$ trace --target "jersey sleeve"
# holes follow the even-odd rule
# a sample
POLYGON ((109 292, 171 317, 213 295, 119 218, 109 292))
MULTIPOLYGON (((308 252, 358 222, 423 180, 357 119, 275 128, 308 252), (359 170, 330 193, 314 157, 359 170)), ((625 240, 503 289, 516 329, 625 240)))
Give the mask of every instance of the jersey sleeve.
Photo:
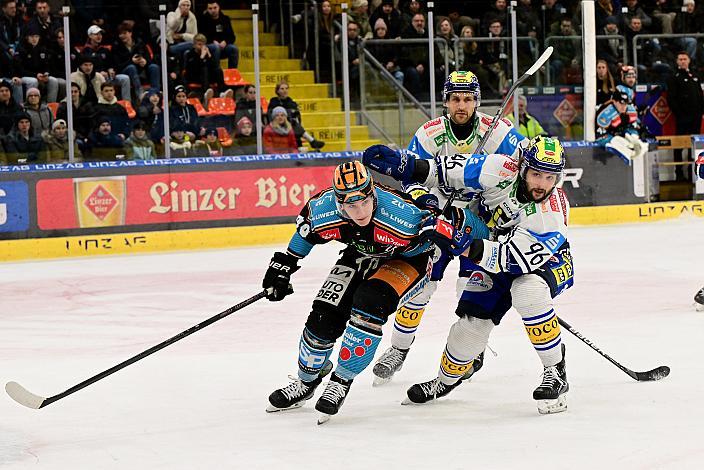
POLYGON ((505 154, 482 155, 478 154, 457 154, 450 156, 444 156, 436 158, 436 170, 439 181, 447 186, 459 190, 475 192, 484 191, 491 188, 499 188, 507 186, 515 177, 518 170, 518 161, 505 154))
POLYGON ((301 259, 308 255, 312 249, 314 245, 327 243, 329 239, 323 238, 318 231, 313 230, 313 222, 320 211, 318 208, 321 207, 321 198, 326 192, 322 192, 312 197, 300 212, 296 219, 296 231, 290 240, 288 245, 287 252, 296 258, 301 259))

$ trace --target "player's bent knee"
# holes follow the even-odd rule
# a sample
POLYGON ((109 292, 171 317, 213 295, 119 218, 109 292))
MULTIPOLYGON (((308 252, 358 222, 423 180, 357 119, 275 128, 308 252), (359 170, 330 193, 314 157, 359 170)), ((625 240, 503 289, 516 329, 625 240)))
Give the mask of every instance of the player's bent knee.
POLYGON ((553 300, 550 294, 550 289, 546 281, 540 276, 532 274, 521 276, 514 280, 511 289, 511 296, 513 305, 522 316, 529 315, 536 311, 541 310, 552 306, 553 300))
POLYGON ((384 324, 389 316, 395 312, 399 301, 399 296, 392 286, 382 280, 376 279, 370 279, 361 283, 354 294, 352 302, 352 312, 362 316, 366 316, 375 323, 384 324))
POLYGON ((314 335, 324 341, 329 341, 333 342, 341 336, 346 326, 349 315, 340 314, 335 308, 321 302, 314 301, 313 305, 313 309, 309 315, 305 325, 308 330, 314 335))

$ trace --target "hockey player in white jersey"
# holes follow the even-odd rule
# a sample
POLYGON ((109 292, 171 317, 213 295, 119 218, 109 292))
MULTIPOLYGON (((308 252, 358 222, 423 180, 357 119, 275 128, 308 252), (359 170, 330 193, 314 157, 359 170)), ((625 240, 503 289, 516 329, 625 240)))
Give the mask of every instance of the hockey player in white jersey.
MULTIPOLYGON (((431 160, 440 155, 452 155, 462 153, 473 153, 492 122, 492 117, 477 110, 481 101, 480 83, 473 72, 455 71, 447 77, 443 90, 443 99, 447 112, 444 116, 428 121, 419 127, 408 147, 408 151, 419 159, 431 160)), ((442 257, 436 261, 431 279, 421 295, 396 313, 390 347, 378 359, 373 369, 376 385, 388 382, 403 365, 426 307, 450 260, 444 252, 442 257)), ((489 137, 483 149, 486 153, 498 153, 517 157, 519 145, 525 138, 517 132, 508 120, 501 120, 489 137)), ((429 188, 417 183, 404 185, 404 190, 409 193, 415 200, 434 208, 442 207, 452 191, 442 184, 429 188)), ((476 208, 477 202, 473 195, 455 198, 453 206, 476 208)), ((467 377, 481 367, 483 355, 477 358, 473 371, 468 372, 467 377)), ((460 276, 472 270, 464 269, 465 261, 460 260, 460 276)), ((460 277, 458 283, 464 284, 464 280, 460 277)))
POLYGON ((573 266, 567 236, 569 204, 563 191, 558 188, 564 166, 564 152, 558 139, 537 137, 521 152, 520 161, 506 155, 456 154, 423 161, 416 160, 385 148, 375 158, 366 158, 368 166, 405 182, 416 181, 428 187, 446 186, 479 196, 480 212, 493 232, 489 240, 475 240, 464 254, 472 264, 456 310, 459 320, 451 327, 437 378, 413 386, 407 391, 408 403, 424 403, 447 394, 461 383, 463 375, 473 368, 473 361, 486 347, 490 332, 513 305, 521 316, 528 336, 544 366, 543 381, 533 393, 540 413, 553 413, 565 410, 568 387, 564 352, 558 320, 553 307, 553 299, 573 284, 573 266))

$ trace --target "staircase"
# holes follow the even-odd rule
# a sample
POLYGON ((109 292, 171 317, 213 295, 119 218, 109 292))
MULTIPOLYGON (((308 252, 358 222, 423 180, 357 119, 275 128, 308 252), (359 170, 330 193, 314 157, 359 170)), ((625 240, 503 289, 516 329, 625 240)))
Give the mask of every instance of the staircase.
MULTIPOLYGON (((317 139, 325 142, 325 146, 322 150, 328 152, 345 150, 345 119, 341 99, 330 97, 331 83, 315 83, 314 71, 301 69, 300 59, 289 59, 289 47, 279 45, 277 34, 264 32, 263 22, 259 21, 259 47, 261 96, 268 100, 275 96, 274 87, 279 81, 285 80, 290 84, 289 94, 300 106, 303 127, 317 139)), ((252 40, 252 14, 250 10, 223 10, 231 19, 233 29, 237 37, 236 44, 240 51, 239 70, 245 80, 254 83, 254 50, 252 40)), ((368 127, 364 125, 351 125, 351 150, 363 150, 367 147, 381 142, 369 137, 368 127)), ((351 112, 351 122, 356 124, 359 120, 356 112, 351 112)), ((223 60, 222 67, 227 69, 227 61, 223 60)))

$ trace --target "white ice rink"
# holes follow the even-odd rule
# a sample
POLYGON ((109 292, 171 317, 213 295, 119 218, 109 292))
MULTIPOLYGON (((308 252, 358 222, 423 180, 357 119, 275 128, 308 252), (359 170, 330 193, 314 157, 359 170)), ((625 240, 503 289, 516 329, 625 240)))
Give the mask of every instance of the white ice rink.
MULTIPOLYGON (((704 238, 704 219, 683 219, 662 223, 571 229, 577 285, 558 300, 557 313, 614 358, 636 371, 669 364, 673 373, 660 382, 637 383, 563 329, 570 387, 566 413, 539 416, 531 395, 543 371, 514 310, 494 332, 489 343, 499 356, 489 354, 483 370, 444 399, 422 407, 399 405, 410 384, 435 376, 449 325, 454 321, 454 283, 450 274, 433 299, 404 368, 389 385, 372 389, 370 369, 357 378, 340 413, 324 426, 317 426, 313 400, 297 411, 265 414, 268 393, 288 383, 287 374, 296 373, 297 343, 312 299, 336 256, 337 244, 316 248, 293 279, 296 294, 277 304, 263 300, 113 375, 43 409, 31 410, 14 403, 3 391, 0 400, 0 469, 313 469, 322 468, 373 469, 699 469, 704 468, 704 314, 693 310, 693 295, 704 283, 701 243, 704 238)), ((249 249, 9 264, 0 264, 0 383, 15 380, 39 395, 51 396, 257 293, 273 247, 249 249)))

